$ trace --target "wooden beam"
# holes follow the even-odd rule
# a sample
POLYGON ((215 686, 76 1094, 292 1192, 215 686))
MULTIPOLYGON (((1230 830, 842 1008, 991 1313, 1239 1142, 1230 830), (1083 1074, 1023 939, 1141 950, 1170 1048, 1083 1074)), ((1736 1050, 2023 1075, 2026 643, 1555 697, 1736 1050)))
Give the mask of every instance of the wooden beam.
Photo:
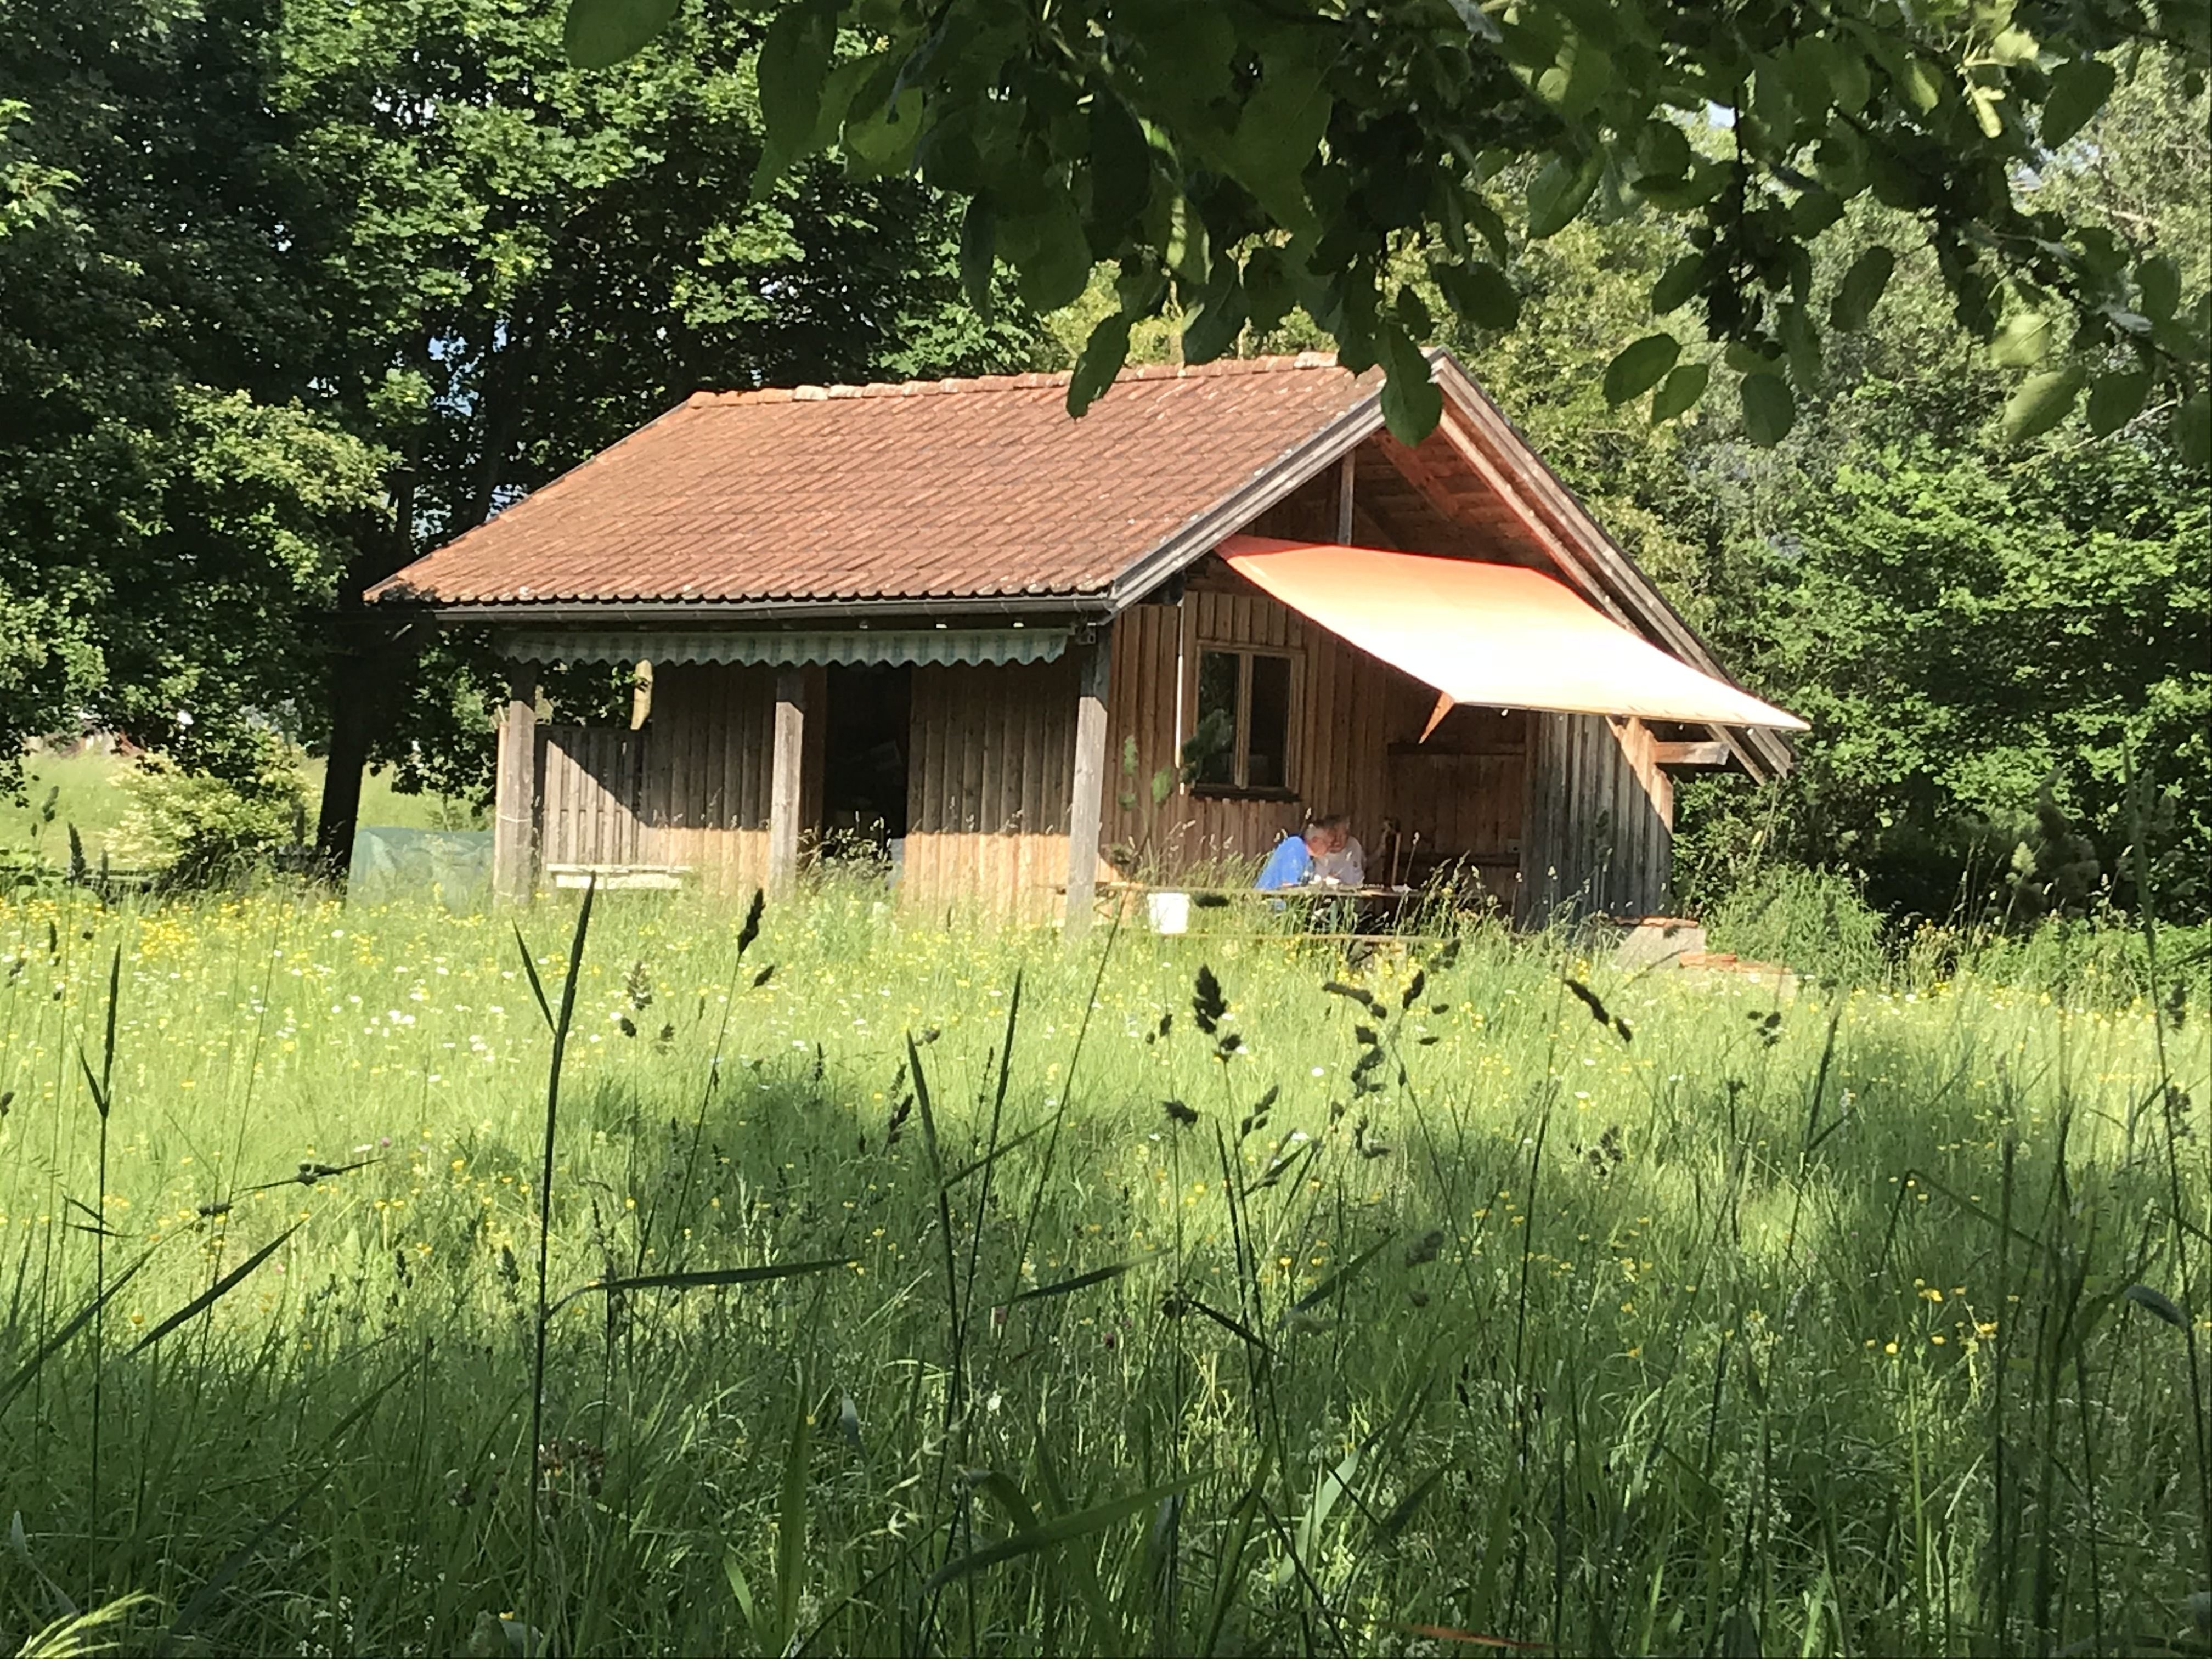
POLYGON ((1339 545, 1351 544, 1353 531, 1357 448, 1346 452, 1340 463, 1336 504, 1336 541, 1339 545))
POLYGON ((1530 544, 1525 520, 1492 491, 1479 495, 1455 491, 1431 459, 1384 433, 1376 441, 1394 468, 1422 502, 1453 529, 1467 536, 1477 549, 1486 554, 1504 548, 1522 556, 1544 556, 1542 544, 1530 544), (1495 515, 1488 522, 1476 516, 1478 508, 1495 515))
POLYGON ((1727 765, 1733 757, 1729 744, 1717 741, 1658 741, 1653 746, 1654 759, 1659 766, 1692 767, 1720 767, 1727 765))
POLYGON ((1587 562, 1557 534, 1473 434, 1461 430, 1453 417, 1455 411, 1449 406, 1437 429, 1514 515, 1535 544, 1553 559, 1565 576, 1613 620, 1633 632, 1639 630, 1606 584, 1597 580, 1587 562))
POLYGON ((1069 863, 1066 886, 1066 934, 1071 938, 1081 938, 1091 925, 1101 838, 1103 795, 1106 778, 1107 706, 1110 671, 1110 641, 1103 630, 1099 637, 1076 647, 1079 680, 1073 776, 1068 821, 1069 863))
POLYGON ((787 898, 796 888, 804 772, 807 678, 804 669, 789 665, 777 670, 775 709, 773 718, 767 886, 771 897, 787 898))
POLYGON ((496 898, 522 903, 531 898, 536 878, 538 768, 536 705, 538 678, 535 665, 518 664, 511 665, 507 700, 501 714, 497 733, 493 885, 496 898))

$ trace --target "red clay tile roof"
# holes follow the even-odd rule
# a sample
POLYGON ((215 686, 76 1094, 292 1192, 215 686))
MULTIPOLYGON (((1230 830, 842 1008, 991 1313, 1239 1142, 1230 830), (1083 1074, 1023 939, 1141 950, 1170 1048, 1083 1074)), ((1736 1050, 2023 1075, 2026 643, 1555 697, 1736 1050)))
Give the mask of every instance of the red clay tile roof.
POLYGON ((1376 390, 1378 374, 1353 379, 1324 355, 1132 369, 1079 421, 1065 414, 1065 374, 894 385, 700 394, 370 591, 372 598, 404 594, 444 605, 951 598, 1097 593, 1195 516, 1214 507, 1376 390))

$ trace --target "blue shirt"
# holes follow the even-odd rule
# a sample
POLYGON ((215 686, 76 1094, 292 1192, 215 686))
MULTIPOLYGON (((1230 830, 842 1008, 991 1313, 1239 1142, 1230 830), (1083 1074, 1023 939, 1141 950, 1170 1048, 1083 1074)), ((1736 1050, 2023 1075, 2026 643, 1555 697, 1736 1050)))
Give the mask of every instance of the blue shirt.
POLYGON ((1279 842, 1255 884, 1258 890, 1275 890, 1298 885, 1309 877, 1314 860, 1302 835, 1290 835, 1279 842))

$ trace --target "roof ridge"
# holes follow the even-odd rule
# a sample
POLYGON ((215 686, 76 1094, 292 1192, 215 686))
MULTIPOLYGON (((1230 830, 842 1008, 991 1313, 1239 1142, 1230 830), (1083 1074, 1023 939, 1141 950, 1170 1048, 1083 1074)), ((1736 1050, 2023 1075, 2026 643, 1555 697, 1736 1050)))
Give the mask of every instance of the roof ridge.
MULTIPOLYGON (((719 392, 700 390, 684 401, 693 406, 761 404, 870 398, 901 398, 1042 389, 1068 385, 1072 369, 981 376, 860 383, 812 384, 719 392)), ((1336 368, 1334 352, 1308 351, 1242 359, 1224 359, 1204 364, 1152 364, 1128 366, 1121 372, 1118 380, 1164 380, 1336 368)))

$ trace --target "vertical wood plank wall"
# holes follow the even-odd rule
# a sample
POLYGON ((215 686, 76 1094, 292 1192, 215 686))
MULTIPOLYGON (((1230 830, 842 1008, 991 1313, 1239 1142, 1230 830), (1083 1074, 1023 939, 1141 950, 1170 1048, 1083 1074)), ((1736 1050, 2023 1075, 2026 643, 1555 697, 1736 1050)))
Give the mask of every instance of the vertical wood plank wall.
POLYGON ((1370 876, 1386 878, 1385 823, 1397 821, 1405 846, 1419 832, 1421 868, 1464 860, 1479 866, 1487 884, 1509 900, 1517 874, 1525 808, 1527 720, 1473 709, 1455 714, 1426 745, 1418 742, 1435 702, 1434 691, 1299 617, 1230 574, 1194 577, 1180 605, 1141 605, 1124 612, 1115 623, 1109 714, 1106 847, 1120 868, 1159 878, 1258 860, 1310 814, 1346 811, 1369 854, 1370 876), (1177 791, 1156 806, 1150 789, 1155 772, 1178 765, 1180 738, 1194 729, 1197 653, 1210 644, 1265 646, 1292 653, 1294 754, 1290 799, 1224 797, 1177 791), (1176 732, 1179 655, 1182 732, 1176 732))
POLYGON ((1576 915, 1659 913, 1668 908, 1671 893, 1673 781, 1656 763, 1655 737, 1642 721, 1601 716, 1550 714, 1532 716, 1533 737, 1520 920, 1539 926, 1564 907, 1576 915))
MULTIPOLYGON (((1654 736, 1640 721, 1459 709, 1421 744, 1433 693, 1254 591, 1219 580, 1194 584, 1182 605, 1139 605, 1112 629, 1102 853, 1155 877, 1212 876, 1223 860, 1255 861, 1311 811, 1346 811, 1369 850, 1371 876, 1387 878, 1386 818, 1415 853, 1407 874, 1462 860, 1534 924, 1564 904, 1579 914, 1661 912, 1670 902, 1672 780, 1656 763, 1654 736), (1178 763, 1178 702, 1185 733, 1194 724, 1197 651, 1215 642, 1267 646, 1295 654, 1292 796, 1283 799, 1200 796, 1176 789, 1155 806, 1152 776, 1178 763)), ((663 863, 689 866, 708 890, 741 891, 765 880, 775 670, 670 664, 658 670, 646 729, 539 728, 543 860, 549 863, 663 863)), ((1054 914, 1066 875, 1076 702, 1072 661, 1013 666, 927 666, 914 670, 903 899, 932 908, 968 905, 1036 920, 1054 914)), ((805 823, 819 818, 821 720, 811 720, 805 823)))
POLYGON ((775 669, 763 666, 670 664, 656 667, 642 801, 644 861, 691 866, 696 881, 709 891, 738 892, 765 882, 775 669))
POLYGON ((640 860, 640 808, 646 746, 643 734, 619 727, 547 726, 538 727, 542 859, 545 864, 630 863, 640 860))
POLYGON ((968 906, 1038 920, 1056 909, 1068 869, 1067 823, 1073 774, 1077 684, 1073 660, 1065 657, 1056 662, 1006 665, 923 665, 912 672, 908 826, 901 897, 931 908, 968 906))

